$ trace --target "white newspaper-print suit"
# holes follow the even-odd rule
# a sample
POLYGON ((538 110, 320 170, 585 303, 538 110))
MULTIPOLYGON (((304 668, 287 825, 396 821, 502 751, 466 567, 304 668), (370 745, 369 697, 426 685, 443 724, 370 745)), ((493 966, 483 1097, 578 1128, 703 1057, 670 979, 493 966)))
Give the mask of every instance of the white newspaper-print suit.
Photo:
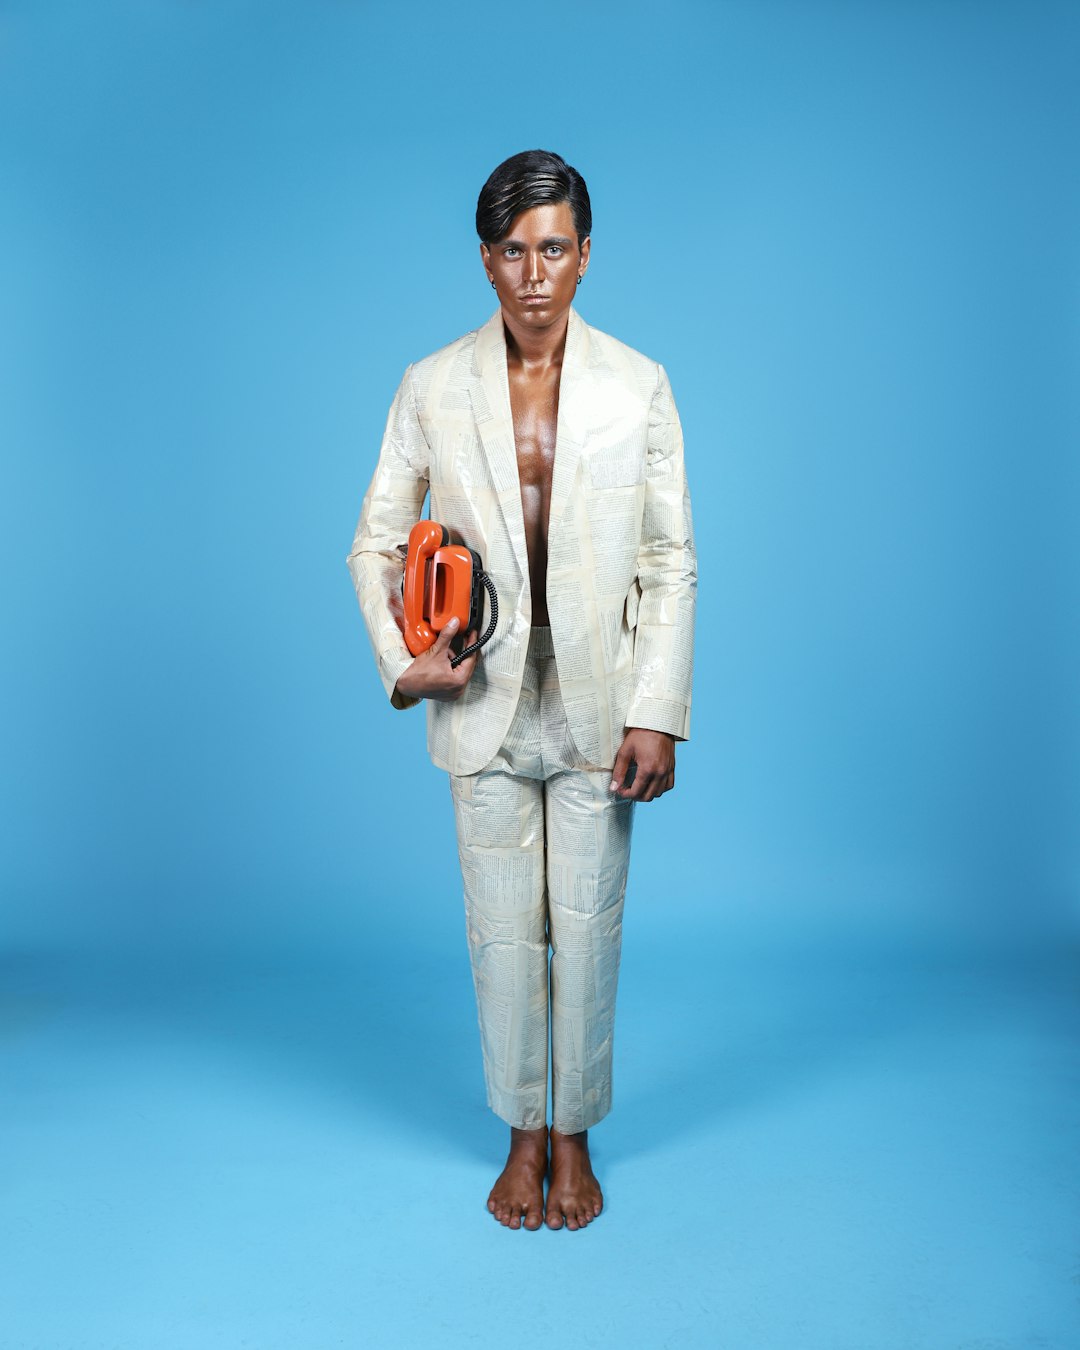
POLYGON ((657 363, 589 325, 571 307, 562 365, 548 531, 547 600, 550 631, 534 627, 501 309, 480 327, 407 368, 391 407, 376 469, 365 497, 348 562, 384 687, 399 709, 416 703, 395 693, 396 681, 412 661, 391 605, 400 590, 404 545, 430 488, 432 516, 481 556, 499 595, 499 624, 462 695, 454 702, 427 701, 427 740, 432 762, 451 774, 489 1103, 505 1120, 528 1129, 545 1123, 549 1016, 552 1046, 554 1125, 567 1134, 596 1122, 609 1108, 612 1025, 633 805, 607 793, 610 773, 627 727, 657 729, 684 741, 689 735, 697 568, 681 429, 666 372, 657 363), (553 948, 549 994, 547 945, 553 948))

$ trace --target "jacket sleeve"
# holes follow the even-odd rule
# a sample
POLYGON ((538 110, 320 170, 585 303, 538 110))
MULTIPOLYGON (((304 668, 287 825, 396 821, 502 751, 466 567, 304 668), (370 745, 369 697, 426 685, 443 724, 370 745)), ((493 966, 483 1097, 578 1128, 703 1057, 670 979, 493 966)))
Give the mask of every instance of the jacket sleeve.
POLYGON ((376 468, 364 498, 352 547, 346 558, 381 678, 393 707, 401 709, 414 706, 420 701, 395 694, 396 682, 412 660, 393 609, 400 611, 400 594, 405 548, 412 525, 418 520, 428 488, 429 450, 418 416, 411 364, 406 370, 390 408, 376 468))
POLYGON ((659 365, 657 385, 650 405, 645 493, 636 579, 640 594, 635 635, 633 688, 625 726, 664 731, 683 741, 689 737, 697 575, 697 567, 689 492, 685 474, 681 425, 666 372, 659 365))

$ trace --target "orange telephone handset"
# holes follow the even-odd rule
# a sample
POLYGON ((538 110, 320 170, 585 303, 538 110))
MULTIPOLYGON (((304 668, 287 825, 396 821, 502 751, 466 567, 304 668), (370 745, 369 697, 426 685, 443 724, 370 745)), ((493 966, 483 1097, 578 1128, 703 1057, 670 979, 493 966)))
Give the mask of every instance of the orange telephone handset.
POLYGON ((479 627, 483 609, 483 588, 487 589, 491 603, 492 616, 488 629, 479 640, 456 655, 450 662, 454 667, 489 640, 497 624, 498 606, 494 586, 482 567, 479 555, 465 546, 450 543, 449 531, 437 522, 423 518, 411 529, 402 583, 405 642, 411 654, 417 656, 434 645, 438 634, 454 616, 459 620, 458 634, 462 637, 468 632, 479 627))
POLYGON ((403 582, 403 597, 405 617, 404 635, 410 654, 417 656, 436 642, 437 635, 425 617, 425 604, 430 564, 437 550, 448 542, 448 533, 442 525, 430 520, 419 520, 410 533, 403 582))

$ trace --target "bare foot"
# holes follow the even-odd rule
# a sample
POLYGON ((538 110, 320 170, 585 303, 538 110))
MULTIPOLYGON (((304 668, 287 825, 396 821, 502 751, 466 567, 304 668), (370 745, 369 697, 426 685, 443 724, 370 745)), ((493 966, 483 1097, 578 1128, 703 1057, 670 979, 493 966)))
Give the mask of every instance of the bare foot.
POLYGON ((547 1127, 527 1131, 511 1126, 511 1144, 507 1162, 489 1194, 486 1207, 503 1226, 536 1230, 541 1226, 543 1211, 543 1182, 547 1167, 547 1127))
POLYGON ((551 1158, 551 1179, 547 1196, 546 1221, 549 1228, 558 1229, 565 1223, 567 1228, 574 1230, 584 1227, 600 1214, 603 1202, 602 1190, 592 1170, 587 1141, 587 1130, 566 1136, 550 1129, 551 1158))

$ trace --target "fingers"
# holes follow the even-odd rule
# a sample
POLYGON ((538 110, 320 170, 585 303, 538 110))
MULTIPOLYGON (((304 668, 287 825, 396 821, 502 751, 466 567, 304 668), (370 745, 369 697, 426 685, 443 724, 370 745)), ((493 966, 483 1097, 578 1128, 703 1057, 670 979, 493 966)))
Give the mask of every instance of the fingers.
POLYGON ((452 639, 456 634, 459 626, 459 622, 456 616, 451 618, 444 628, 439 632, 436 641, 430 650, 435 654, 442 655, 448 648, 452 639))
POLYGON ((674 770, 666 771, 664 767, 653 768, 639 762, 636 766, 636 772, 632 785, 618 793, 624 800, 646 802, 655 800, 674 787, 674 770))
POLYGON ((669 776, 658 775, 651 783, 642 799, 645 802, 656 800, 666 792, 670 787, 669 776))
MULTIPOLYGON (((455 676, 461 679, 463 686, 467 683, 475 668, 479 657, 479 651, 476 651, 453 667, 455 676)), ((468 649, 478 638, 477 630, 471 629, 465 636, 462 650, 468 649)))
POLYGON ((646 797, 645 800, 654 800, 669 791, 673 790, 675 782, 675 776, 673 768, 670 772, 665 773, 661 772, 656 777, 654 789, 650 796, 646 797))
POLYGON ((628 738, 624 738, 613 767, 611 783, 608 790, 622 796, 631 789, 624 788, 631 761, 631 749, 628 738))
MULTIPOLYGON (((412 665, 399 682, 402 691, 418 697, 442 701, 456 701, 463 693, 475 666, 477 653, 455 668, 452 664, 452 642, 461 626, 458 618, 452 618, 438 634, 434 643, 414 659, 412 665), (402 684, 406 679, 409 683, 407 688, 402 684)), ((475 636, 470 632, 470 640, 475 636)))

